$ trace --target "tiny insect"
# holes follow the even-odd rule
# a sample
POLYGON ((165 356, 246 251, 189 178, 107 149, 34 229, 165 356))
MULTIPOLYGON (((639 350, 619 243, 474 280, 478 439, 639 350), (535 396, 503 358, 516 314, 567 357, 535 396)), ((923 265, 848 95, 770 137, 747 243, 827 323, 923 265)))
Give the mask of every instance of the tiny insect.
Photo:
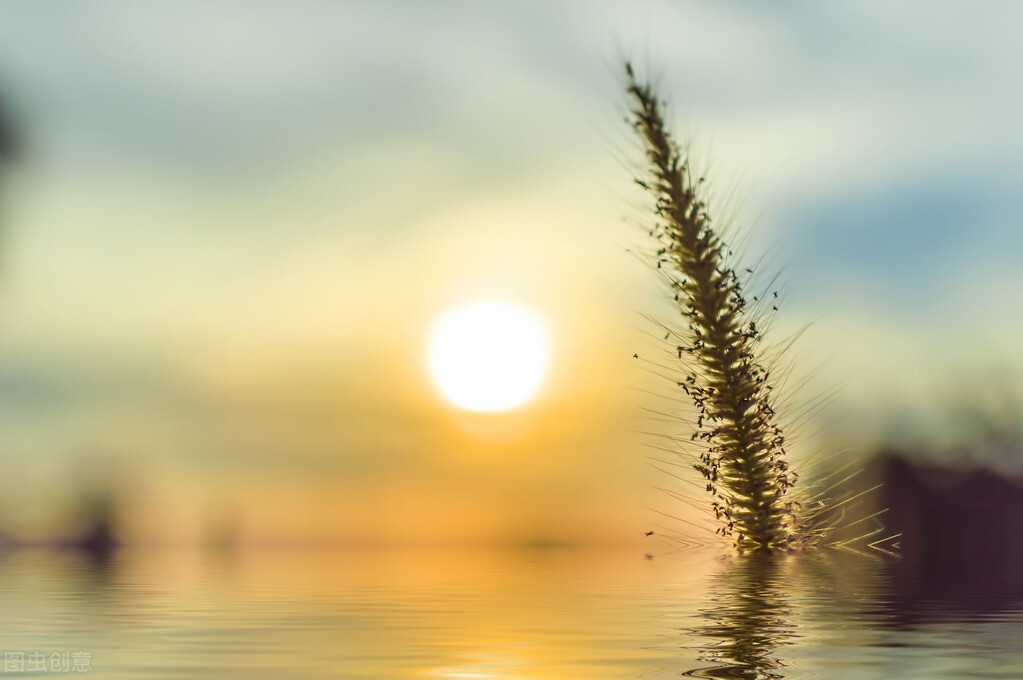
POLYGON ((650 530, 652 531, 648 531, 643 535, 647 536, 650 536, 654 534, 654 531, 650 530))

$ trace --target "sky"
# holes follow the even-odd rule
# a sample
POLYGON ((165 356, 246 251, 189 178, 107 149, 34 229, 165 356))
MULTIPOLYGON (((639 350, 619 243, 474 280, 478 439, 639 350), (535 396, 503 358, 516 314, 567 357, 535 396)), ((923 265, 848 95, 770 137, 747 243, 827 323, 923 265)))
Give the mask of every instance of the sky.
POLYGON ((14 531, 44 532, 73 515, 83 487, 110 485, 123 507, 123 532, 135 540, 194 541, 222 530, 266 542, 615 542, 632 539, 651 524, 650 507, 667 508, 645 431, 682 431, 644 411, 677 409, 651 370, 631 355, 658 351, 651 321, 671 318, 667 293, 645 259, 649 203, 632 181, 643 158, 627 127, 622 61, 627 58, 658 85, 676 129, 710 179, 714 214, 744 240, 740 263, 760 262, 764 282, 780 271, 780 307, 771 334, 780 341, 810 324, 789 355, 809 384, 794 399, 839 387, 820 429, 864 449, 901 437, 951 442, 987 422, 1014 418, 1023 289, 1020 180, 1023 151, 1023 50, 1014 34, 1023 10, 1017 3, 887 2, 561 2, 168 2, 11 0, 0 4, 0 92, 19 131, 21 153, 4 175, 0 264, 0 505, 14 531), (512 412, 485 416, 464 412, 444 399, 426 369, 430 335, 444 313, 469 303, 514 303, 537 317, 549 337, 548 371, 538 397, 512 412))

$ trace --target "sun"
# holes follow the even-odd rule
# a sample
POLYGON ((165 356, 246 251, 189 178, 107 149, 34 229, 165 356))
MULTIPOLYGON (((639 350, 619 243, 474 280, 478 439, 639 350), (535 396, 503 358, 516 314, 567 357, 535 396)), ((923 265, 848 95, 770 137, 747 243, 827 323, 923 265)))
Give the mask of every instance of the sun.
POLYGON ((446 315, 437 326, 430 351, 430 370, 442 393, 455 404, 464 409, 477 412, 501 412, 522 405, 536 393, 542 383, 547 352, 544 334, 538 321, 522 309, 505 304, 481 303, 459 308, 446 315))

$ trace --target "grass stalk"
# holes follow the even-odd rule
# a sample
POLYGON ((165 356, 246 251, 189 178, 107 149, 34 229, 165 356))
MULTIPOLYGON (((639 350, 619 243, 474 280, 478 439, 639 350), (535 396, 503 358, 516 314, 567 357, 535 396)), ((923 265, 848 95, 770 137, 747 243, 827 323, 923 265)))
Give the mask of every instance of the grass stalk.
POLYGON ((785 461, 784 437, 772 406, 770 376, 754 356, 762 337, 755 320, 749 317, 737 274, 724 262, 725 246, 714 229, 702 195, 703 179, 694 179, 688 159, 666 129, 661 104, 649 84, 639 82, 627 64, 628 91, 633 103, 630 120, 646 150, 648 177, 636 180, 655 198, 656 224, 653 231, 663 246, 657 253, 657 267, 670 266, 677 300, 691 332, 677 349, 680 360, 685 354, 693 359, 678 387, 687 393, 698 410, 697 427, 691 438, 703 443, 703 451, 694 467, 704 476, 714 514, 721 523, 718 533, 729 538, 742 550, 771 552, 791 549, 801 543, 796 504, 789 491, 798 478, 785 461))

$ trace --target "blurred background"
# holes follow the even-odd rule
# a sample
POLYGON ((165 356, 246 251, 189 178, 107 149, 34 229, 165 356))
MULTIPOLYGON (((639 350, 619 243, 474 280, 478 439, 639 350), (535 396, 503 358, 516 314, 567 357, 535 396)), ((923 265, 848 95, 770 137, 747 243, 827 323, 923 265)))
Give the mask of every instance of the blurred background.
MULTIPOLYGON (((686 425, 650 424, 641 407, 661 408, 663 384, 631 356, 650 346, 648 316, 671 318, 669 297, 645 260, 647 202, 632 181, 643 158, 624 121, 623 58, 653 76, 715 192, 712 209, 746 238, 742 256, 782 275, 772 337, 780 340, 813 323, 791 351, 801 397, 840 387, 794 446, 866 458, 880 451, 945 468, 980 468, 1002 478, 1020 475, 1023 258, 1023 132, 1023 48, 1017 39, 1023 6, 1005 0, 977 9, 953 2, 725 3, 699 2, 169 2, 11 0, 0 4, 0 524, 5 542, 284 544, 620 543, 643 539, 652 506, 667 507, 644 431, 685 432, 686 425), (544 388, 529 404, 505 414, 469 415, 444 401, 426 369, 427 346, 438 318, 460 305, 495 299, 534 313, 547 331, 551 354, 544 388)), ((948 489, 956 480, 923 484, 911 469, 906 485, 948 489)))

